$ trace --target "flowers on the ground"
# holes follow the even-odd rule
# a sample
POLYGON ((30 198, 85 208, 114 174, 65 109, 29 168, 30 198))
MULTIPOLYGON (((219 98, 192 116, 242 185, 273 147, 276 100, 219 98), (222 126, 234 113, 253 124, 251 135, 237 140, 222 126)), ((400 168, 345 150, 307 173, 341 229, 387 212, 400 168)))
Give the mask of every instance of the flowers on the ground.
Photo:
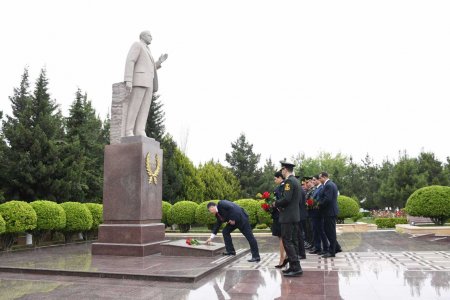
POLYGON ((200 245, 200 242, 198 240, 189 238, 187 239, 186 240, 186 244, 189 245, 193 246, 196 245, 200 245))

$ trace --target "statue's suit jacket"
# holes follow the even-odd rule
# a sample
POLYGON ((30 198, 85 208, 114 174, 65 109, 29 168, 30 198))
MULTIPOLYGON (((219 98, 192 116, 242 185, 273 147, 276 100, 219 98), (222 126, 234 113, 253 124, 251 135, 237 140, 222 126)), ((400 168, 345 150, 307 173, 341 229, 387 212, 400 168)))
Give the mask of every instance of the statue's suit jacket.
POLYGON ((134 43, 131 47, 126 60, 124 81, 132 82, 132 86, 147 87, 153 87, 153 92, 156 92, 158 89, 158 81, 157 76, 156 69, 160 68, 160 64, 154 62, 153 58, 145 43, 141 41, 134 43))

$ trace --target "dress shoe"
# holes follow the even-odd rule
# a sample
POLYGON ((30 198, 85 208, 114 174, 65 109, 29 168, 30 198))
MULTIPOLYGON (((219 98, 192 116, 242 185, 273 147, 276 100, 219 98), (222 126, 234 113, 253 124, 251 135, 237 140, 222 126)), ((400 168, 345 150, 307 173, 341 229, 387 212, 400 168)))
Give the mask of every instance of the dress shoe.
POLYGON ((223 252, 222 255, 227 256, 234 256, 237 254, 234 252, 223 252))
POLYGON ((304 256, 299 256, 299 259, 306 259, 306 255, 302 255, 304 256))
POLYGON ((323 255, 329 252, 327 251, 320 251, 322 252, 318 253, 318 255, 323 255))
POLYGON ((298 270, 293 270, 289 272, 284 274, 285 277, 297 277, 302 275, 303 273, 304 272, 300 269, 298 270))
POLYGON ((293 271, 291 270, 293 269, 289 268, 285 270, 282 270, 282 273, 286 274, 293 271))
POLYGON ((338 249, 337 248, 336 253, 338 253, 342 252, 342 249, 338 249))
POLYGON ((313 250, 308 253, 310 254, 319 254, 323 251, 319 250, 313 250))
POLYGON ((256 258, 252 258, 246 261, 251 262, 259 262, 260 260, 260 258, 258 257, 256 258))
POLYGON ((288 263, 288 259, 284 259, 284 261, 280 264, 275 266, 275 268, 282 268, 288 263))
POLYGON ((324 253, 326 254, 322 255, 323 258, 326 258, 335 257, 335 254, 328 253, 324 253))

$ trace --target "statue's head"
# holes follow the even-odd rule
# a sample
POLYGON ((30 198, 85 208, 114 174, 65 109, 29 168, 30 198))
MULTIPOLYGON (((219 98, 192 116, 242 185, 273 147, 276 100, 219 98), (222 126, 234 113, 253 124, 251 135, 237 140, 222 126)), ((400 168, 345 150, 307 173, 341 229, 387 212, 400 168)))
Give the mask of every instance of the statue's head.
POLYGON ((143 31, 142 33, 141 31, 140 37, 139 35, 140 39, 140 40, 144 41, 147 45, 151 43, 152 39, 152 35, 151 35, 150 31, 143 31))

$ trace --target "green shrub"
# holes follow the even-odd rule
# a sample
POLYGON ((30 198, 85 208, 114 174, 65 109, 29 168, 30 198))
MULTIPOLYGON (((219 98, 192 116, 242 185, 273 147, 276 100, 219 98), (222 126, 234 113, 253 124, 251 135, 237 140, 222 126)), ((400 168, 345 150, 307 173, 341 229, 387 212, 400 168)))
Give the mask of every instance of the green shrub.
POLYGON ((6 223, 1 215, 0 216, 0 234, 4 233, 6 230, 6 223))
POLYGON ((162 217, 161 222, 165 224, 166 226, 170 226, 171 224, 168 219, 169 213, 170 215, 170 211, 172 207, 172 206, 169 202, 163 201, 162 202, 162 217))
POLYGON ((395 228, 395 225, 398 224, 407 224, 407 219, 405 218, 377 218, 375 219, 375 223, 378 227, 379 228, 395 228))
POLYGON ((66 215, 64 210, 61 206, 54 202, 45 200, 38 200, 30 203, 36 213, 37 217, 37 226, 32 232, 35 245, 39 245, 41 241, 43 236, 47 233, 51 231, 56 231, 65 228, 66 224, 66 215))
POLYGON ((37 217, 36 213, 31 205, 25 202, 13 200, 0 205, 0 214, 3 218, 6 224, 6 233, 17 233, 24 232, 32 230, 36 228, 37 222, 37 217))
POLYGON ((220 201, 218 200, 208 200, 210 201, 205 201, 199 204, 195 212, 195 223, 202 225, 206 225, 210 230, 212 227, 217 221, 216 217, 212 214, 211 214, 207 208, 207 204, 210 202, 215 202, 216 204, 220 201))
POLYGON ((268 225, 266 224, 258 224, 257 226, 256 224, 256 229, 267 229, 268 227, 268 225))
POLYGON ((264 224, 269 225, 273 223, 273 220, 270 212, 266 212, 261 206, 264 202, 265 204, 265 200, 258 200, 258 203, 259 207, 257 211, 257 218, 258 224, 264 224))
POLYGON ((181 232, 188 232, 190 228, 190 225, 194 224, 195 220, 195 212, 198 206, 198 204, 192 201, 179 201, 172 206, 171 213, 173 223, 178 225, 181 232))
POLYGON ((60 204, 64 210, 66 214, 66 227, 63 229, 65 237, 66 242, 69 242, 73 234, 79 232, 87 231, 91 229, 93 222, 92 215, 88 208, 84 204, 76 202, 67 202, 60 204))
POLYGON ((349 197, 340 195, 337 200, 338 203, 339 213, 337 217, 338 221, 338 223, 343 223, 345 218, 351 218, 355 216, 359 213, 359 209, 360 209, 358 202, 354 199, 349 197))
POLYGON ((260 209, 260 205, 258 201, 253 199, 239 199, 241 200, 236 200, 234 203, 238 205, 244 209, 249 217, 249 221, 251 226, 254 228, 258 221, 257 216, 258 209, 260 209))
POLYGON ((405 209, 408 214, 412 216, 416 216, 429 217, 436 225, 444 225, 446 220, 450 217, 450 187, 446 186, 428 186, 417 190, 408 198, 405 209))
POLYGON ((19 233, 33 230, 37 224, 37 217, 36 213, 31 205, 25 202, 13 200, 0 205, 0 215, 2 216, 5 223, 5 230, 1 237, 3 246, 6 249, 10 249, 16 240, 19 233))
POLYGON ((96 230, 98 229, 99 225, 103 223, 103 206, 102 204, 94 203, 85 203, 84 205, 88 208, 92 216, 93 222, 91 227, 90 230, 96 230))
POLYGON ((364 217, 363 213, 359 212, 354 216, 350 218, 356 223, 357 221, 358 223, 358 220, 362 219, 364 217))

